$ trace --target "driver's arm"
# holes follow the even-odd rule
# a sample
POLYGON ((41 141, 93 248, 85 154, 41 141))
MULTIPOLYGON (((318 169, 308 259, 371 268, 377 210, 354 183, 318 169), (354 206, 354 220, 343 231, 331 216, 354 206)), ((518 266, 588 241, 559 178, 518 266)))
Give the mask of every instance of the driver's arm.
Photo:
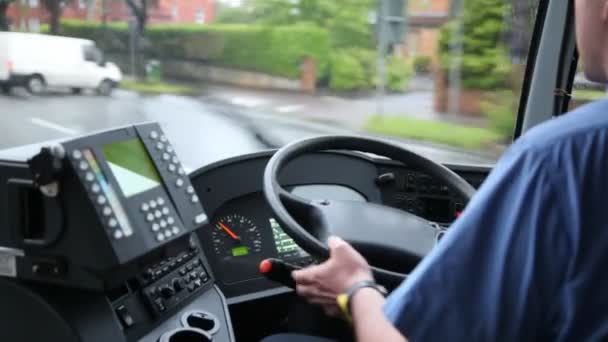
POLYGON ((383 311, 383 307, 385 300, 383 296, 378 292, 369 288, 364 288, 359 291, 352 299, 351 307, 357 341, 365 342, 378 341, 385 341, 389 342, 398 341, 407 341, 407 339, 394 327, 392 323, 388 321, 383 311))
MULTIPOLYGON (((297 284, 297 292, 308 299, 311 303, 321 305, 328 315, 337 315, 339 311, 336 301, 338 295, 345 292, 356 283, 363 281, 373 280, 371 269, 363 257, 351 246, 340 238, 330 237, 328 241, 328 245, 330 252, 330 258, 322 264, 294 272, 293 276, 297 284)), ((357 341, 365 342, 370 341, 406 341, 399 331, 388 320, 383 312, 384 298, 378 291, 370 288, 362 288, 352 296, 350 305, 357 341)))

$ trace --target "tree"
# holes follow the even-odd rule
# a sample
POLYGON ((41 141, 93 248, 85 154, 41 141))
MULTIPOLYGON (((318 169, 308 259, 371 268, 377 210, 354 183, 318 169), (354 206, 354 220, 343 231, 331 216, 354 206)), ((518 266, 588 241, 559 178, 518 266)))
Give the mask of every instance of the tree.
POLYGON ((60 25, 60 21, 63 10, 63 6, 64 6, 71 2, 70 0, 41 0, 42 4, 49 14, 50 18, 49 19, 49 33, 55 35, 59 34, 60 25))
POLYGON ((148 18, 148 9, 150 0, 125 0, 137 22, 137 30, 139 35, 143 35, 144 33, 148 18))
POLYGON ((503 0, 466 0, 462 5, 462 15, 452 20, 442 28, 439 43, 439 51, 443 68, 448 71, 454 68, 459 69, 463 87, 470 89, 493 89, 506 87, 511 70, 511 61, 507 59, 508 54, 504 41, 506 30, 505 18, 510 11, 510 6, 503 0))
POLYGON ((332 34, 332 44, 336 47, 358 47, 369 48, 372 44, 372 34, 370 25, 368 21, 369 13, 374 9, 376 0, 342 0, 338 1, 318 0, 248 0, 240 8, 227 8, 220 11, 219 22, 238 23, 256 23, 272 25, 289 25, 301 23, 311 23, 319 27, 327 29, 332 34))
POLYGON ((9 29, 9 24, 7 16, 7 12, 9 5, 15 0, 0 0, 0 31, 8 31, 9 29))

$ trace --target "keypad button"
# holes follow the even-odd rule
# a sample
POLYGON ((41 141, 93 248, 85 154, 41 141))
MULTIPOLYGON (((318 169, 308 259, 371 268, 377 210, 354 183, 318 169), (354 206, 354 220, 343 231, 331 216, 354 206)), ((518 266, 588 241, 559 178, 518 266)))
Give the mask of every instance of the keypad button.
POLYGON ((74 150, 72 153, 72 157, 77 160, 82 158, 82 152, 79 150, 74 150))
POLYGON ((149 222, 153 222, 155 218, 154 219, 154 214, 150 213, 146 216, 146 220, 149 222))
POLYGON ((115 230, 113 234, 114 238, 118 240, 119 238, 120 240, 123 236, 123 234, 121 230, 115 230))
POLYGON ((176 186, 179 187, 183 186, 184 185, 184 181, 180 178, 179 177, 176 181, 176 186))
POLYGON ((157 207, 157 202, 153 200, 152 199, 149 203, 150 208, 154 209, 155 208, 157 207))
POLYGON ((169 164, 168 169, 171 172, 175 172, 177 168, 174 164, 169 164))
POLYGON ((87 162, 85 161, 81 161, 79 164, 80 171, 81 170, 87 170, 89 166, 87 162))
POLYGON ((197 215, 194 220, 195 224, 200 224, 204 223, 207 219, 208 218, 206 214, 202 213, 198 215, 197 215))
POLYGON ((194 194, 194 190, 193 186, 188 186, 187 189, 187 193, 190 194, 194 194))
POLYGON ((91 182, 95 180, 95 177, 93 173, 91 172, 87 172, 85 176, 85 179, 89 182, 91 182))
POLYGON ((165 230, 164 233, 165 237, 168 238, 172 236, 172 232, 169 230, 165 230))
POLYGON ((160 225, 157 223, 153 223, 151 227, 153 232, 157 232, 160 228, 160 225))
POLYGON ((149 135, 150 137, 150 138, 154 139, 158 139, 159 137, 159 136, 158 132, 154 131, 151 131, 149 135))
POLYGON ((167 226, 167 222, 165 220, 161 220, 160 223, 161 228, 166 228, 167 226))
POLYGON ((165 204, 165 201, 162 197, 158 197, 157 200, 158 205, 162 205, 161 206, 165 204))
POLYGON ((164 148, 164 144, 159 142, 159 143, 156 144, 156 148, 159 150, 163 150, 164 148))
POLYGON ((163 142, 167 142, 167 139, 165 135, 161 135, 160 137, 160 141, 163 142))
POLYGON ((160 210, 156 210, 154 213, 154 216, 159 219, 160 218, 162 217, 162 214, 160 210))
POLYGON ((106 203, 107 201, 106 197, 102 195, 99 195, 97 198, 97 203, 100 205, 102 205, 106 203))
POLYGON ((108 221, 108 226, 112 228, 114 228, 118 226, 118 223, 116 219, 112 218, 108 221))
POLYGON ((180 162, 179 161, 177 157, 175 156, 173 156, 171 160, 172 162, 176 164, 180 162))
POLYGON ((166 216, 167 215, 171 212, 170 211, 168 207, 163 207, 162 210, 162 214, 166 216))
POLYGON ((193 195, 191 198, 191 202, 194 203, 198 203, 199 201, 199 199, 197 195, 193 195))
POLYGON ((163 241, 164 241, 165 237, 163 233, 161 232, 162 233, 158 233, 156 237, 156 240, 160 242, 163 241))
POLYGON ((141 211, 143 212, 147 212, 150 208, 148 204, 147 203, 143 203, 141 206, 141 211))
POLYGON ((102 211, 104 216, 108 216, 112 215, 112 210, 109 206, 105 206, 102 211))
POLYGON ((178 234, 179 232, 179 228, 177 226, 173 226, 172 229, 172 233, 174 234, 178 234))
POLYGON ((185 174, 185 170, 184 169, 180 167, 178 171, 178 174, 183 175, 185 174))
POLYGON ((167 223, 171 225, 175 223, 175 222, 174 218, 170 216, 170 217, 167 218, 167 223))
MULTIPOLYGON (((101 190, 100 186, 97 184, 93 184, 91 187, 91 191, 94 193, 99 193, 101 190)), ((102 204, 104 203, 99 203, 102 204)))
POLYGON ((167 145, 166 150, 167 152, 171 153, 175 150, 169 145, 167 145))
POLYGON ((162 158, 163 160, 167 161, 171 158, 169 154, 167 153, 163 153, 162 158))

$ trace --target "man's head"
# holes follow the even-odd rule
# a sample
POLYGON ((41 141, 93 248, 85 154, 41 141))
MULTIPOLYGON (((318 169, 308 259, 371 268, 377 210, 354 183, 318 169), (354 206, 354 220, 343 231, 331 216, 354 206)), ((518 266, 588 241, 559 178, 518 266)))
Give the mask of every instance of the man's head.
POLYGON ((608 0, 575 0, 576 24, 576 36, 580 55, 587 77, 591 80, 598 82, 608 82, 608 0))

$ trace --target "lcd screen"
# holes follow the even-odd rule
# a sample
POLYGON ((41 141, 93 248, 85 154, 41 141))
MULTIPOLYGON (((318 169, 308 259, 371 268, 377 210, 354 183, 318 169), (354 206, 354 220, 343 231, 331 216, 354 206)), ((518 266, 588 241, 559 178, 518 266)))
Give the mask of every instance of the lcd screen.
POLYGON ((156 187, 160 185, 161 179, 156 168, 142 142, 138 139, 131 139, 109 144, 102 146, 104 155, 114 176, 117 181, 120 188, 126 197, 130 197, 156 187))
POLYGON ((270 218, 269 220, 271 228, 273 233, 273 237, 275 242, 276 248, 279 258, 287 260, 307 257, 310 255, 302 250, 289 235, 287 235, 279 224, 274 218, 270 218))

